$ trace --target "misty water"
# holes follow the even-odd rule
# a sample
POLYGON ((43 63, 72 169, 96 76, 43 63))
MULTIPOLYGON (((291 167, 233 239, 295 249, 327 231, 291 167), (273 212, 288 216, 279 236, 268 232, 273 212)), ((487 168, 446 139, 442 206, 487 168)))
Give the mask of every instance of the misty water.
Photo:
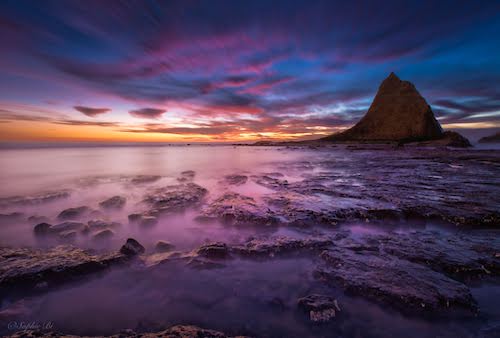
MULTIPOLYGON (((499 168, 489 151, 448 152, 429 156, 430 151, 405 151, 394 149, 352 149, 345 147, 322 149, 228 146, 63 147, 35 149, 4 149, 0 151, 0 214, 22 213, 14 220, 4 220, 0 226, 0 247, 35 247, 43 250, 56 245, 72 245, 99 253, 116 252, 127 238, 133 237, 146 248, 146 255, 153 254, 156 241, 168 241, 180 252, 191 252, 205 243, 218 242, 236 245, 249 239, 282 237, 303 238, 346 231, 353 241, 370 236, 410 234, 414 231, 432 232, 441 237, 469 232, 474 236, 475 229, 457 227, 435 219, 402 220, 355 218, 330 224, 304 220, 305 211, 311 210, 318 214, 335 210, 397 210, 402 206, 437 208, 446 214, 466 217, 498 211, 499 168), (185 184, 187 171, 188 180, 208 190, 203 202, 178 212, 162 215, 154 226, 142 227, 129 221, 128 215, 144 211, 144 197, 158 188, 185 184), (271 212, 284 222, 271 225, 233 225, 216 219, 209 222, 199 222, 200 212, 227 191, 253 198, 257 205, 271 212), (120 223, 112 229, 114 236, 104 241, 80 233, 69 241, 56 237, 42 238, 35 236, 32 228, 42 220, 54 225, 61 210, 87 205, 92 211, 77 218, 84 223, 96 219, 120 223), (23 204, 9 202, 13 196, 28 197, 47 192, 67 192, 67 196, 43 203, 23 204), (118 210, 102 210, 98 203, 116 195, 127 198, 125 206, 118 210), (293 213, 276 203, 270 203, 270 196, 276 201, 286 196, 294 206, 293 213), (233 185, 226 177, 245 176, 245 181, 233 185), (262 177, 277 179, 284 187, 294 187, 293 193, 284 188, 276 189, 274 181, 262 177), (467 162, 463 157, 480 157, 476 162, 467 162)), ((114 334, 127 328, 142 332, 157 331, 176 324, 191 324, 222 331, 232 335, 242 334, 260 337, 304 337, 313 336, 378 337, 397 336, 416 337, 453 336, 457 337, 476 336, 483 328, 500 323, 500 286, 495 278, 470 284, 470 290, 480 309, 479 315, 465 318, 457 317, 437 318, 404 314, 396 309, 360 296, 345 293, 342 288, 320 282, 314 272, 320 260, 317 255, 293 255, 266 259, 247 259, 234 256, 215 269, 194 269, 174 260, 155 265, 145 259, 35 294, 13 293, 1 299, 0 321, 52 322, 56 330, 65 333, 92 335, 114 334), (310 322, 307 315, 297 309, 297 299, 313 293, 333 295, 342 309, 333 321, 318 325, 310 322), (20 311, 11 316, 1 317, 13 308, 20 311)), ((1 324, 0 333, 9 333, 8 326, 1 324)), ((498 245, 497 233, 490 239, 498 245)))

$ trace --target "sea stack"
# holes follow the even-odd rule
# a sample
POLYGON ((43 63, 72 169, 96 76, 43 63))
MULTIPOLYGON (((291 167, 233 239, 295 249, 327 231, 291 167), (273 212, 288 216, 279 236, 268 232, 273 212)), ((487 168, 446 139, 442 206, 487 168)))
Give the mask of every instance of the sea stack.
MULTIPOLYGON (((402 143, 437 140, 441 140, 440 144, 455 146, 444 142, 448 139, 449 133, 444 133, 430 106, 411 82, 400 80, 396 74, 391 73, 382 83, 366 115, 353 127, 343 132, 331 135, 322 139, 323 141, 356 142, 395 142, 402 143)), ((464 137, 465 141, 461 143, 470 145, 464 137)))

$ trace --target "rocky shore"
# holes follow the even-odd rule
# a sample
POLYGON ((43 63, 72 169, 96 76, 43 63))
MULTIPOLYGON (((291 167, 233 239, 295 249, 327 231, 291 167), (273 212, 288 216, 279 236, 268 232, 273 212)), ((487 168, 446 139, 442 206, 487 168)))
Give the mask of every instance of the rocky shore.
MULTIPOLYGON (((115 272, 123 273, 133 280, 188 274, 190 279, 181 304, 200 303, 209 308, 223 302, 224 297, 212 297, 209 291, 194 302, 190 294, 194 285, 200 288, 208 273, 220 283, 217 288, 239 306, 250 298, 271 313, 294 317, 309 330, 318 330, 322 334, 333 328, 340 334, 353 333, 346 323, 355 319, 355 303, 360 300, 378 309, 420 321, 436 320, 469 323, 467 329, 460 327, 459 333, 487 332, 493 338, 498 321, 484 314, 482 302, 475 292, 478 285, 500 285, 500 218, 499 179, 500 155, 494 151, 402 150, 390 148, 373 151, 358 147, 346 147, 340 152, 316 148, 292 160, 273 163, 269 171, 236 172, 213 178, 210 184, 200 180, 196 170, 183 171, 166 183, 159 179, 141 179, 133 186, 134 177, 86 179, 90 190, 110 182, 125 187, 120 194, 111 194, 86 205, 73 203, 71 189, 2 199, 4 213, 0 219, 2 232, 25 224, 38 245, 30 247, 5 246, 0 248, 0 322, 25 318, 30 309, 18 312, 17 303, 91 283, 115 272), (256 288, 266 285, 266 292, 254 294, 225 279, 234 274, 252 273, 242 267, 275 264, 277 268, 289 261, 305 264, 307 271, 297 277, 300 292, 282 295, 265 279, 252 280, 256 288), (173 237, 154 235, 152 244, 145 234, 170 228, 173 219, 187 216, 198 240, 188 245, 173 237), (213 238, 207 230, 215 226, 235 235, 213 238), (36 214, 29 211, 41 205, 53 207, 52 213, 45 213, 39 207, 36 214), (29 208, 19 208, 25 201, 29 208), (65 200, 65 207, 56 207, 65 200)), ((133 330, 109 336, 138 337, 227 337, 223 333, 191 326, 175 326, 165 330, 156 330, 160 325, 145 325, 126 327, 133 330)), ((235 324, 231 333, 259 336, 265 331, 244 329, 235 324)), ((47 334, 29 330, 19 333, 1 331, 14 337, 29 337, 47 334)), ((188 316, 180 324, 198 323, 188 316)), ((55 329, 51 334, 56 337, 65 336, 55 329)), ((192 305, 196 314, 201 310, 197 305, 192 305)))

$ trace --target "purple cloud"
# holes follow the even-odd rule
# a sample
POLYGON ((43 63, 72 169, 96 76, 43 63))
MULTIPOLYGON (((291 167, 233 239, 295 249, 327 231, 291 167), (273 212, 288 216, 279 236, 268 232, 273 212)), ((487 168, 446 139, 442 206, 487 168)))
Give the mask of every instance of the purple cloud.
POLYGON ((73 108, 78 111, 89 117, 97 117, 98 115, 102 115, 112 110, 109 108, 95 108, 83 106, 74 106, 73 108))
POLYGON ((129 111, 129 114, 134 117, 148 119, 156 119, 160 118, 162 114, 163 114, 167 111, 166 110, 153 108, 144 108, 140 109, 134 110, 129 111))

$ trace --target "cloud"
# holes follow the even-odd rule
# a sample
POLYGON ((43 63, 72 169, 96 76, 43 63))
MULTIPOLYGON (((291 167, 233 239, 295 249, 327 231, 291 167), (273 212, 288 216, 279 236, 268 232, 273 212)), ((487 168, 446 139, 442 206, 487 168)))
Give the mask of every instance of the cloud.
POLYGON ((134 110, 129 111, 129 114, 134 117, 146 119, 156 119, 160 118, 162 114, 163 114, 167 111, 166 110, 153 108, 144 108, 140 109, 134 110))
MULTIPOLYGON (((47 102, 57 97, 57 106, 68 106, 74 103, 75 89, 89 97, 110 98, 107 108, 80 106, 62 116, 40 111, 23 111, 18 120, 37 121, 36 114, 44 114, 51 123, 86 125, 80 116, 96 117, 106 113, 116 104, 126 107, 166 107, 130 110, 128 115, 143 119, 158 120, 168 109, 169 117, 184 124, 168 126, 144 127, 142 132, 199 133, 227 139, 239 133, 305 133, 317 129, 342 127, 356 120, 365 111, 381 80, 392 70, 398 71, 400 76, 415 83, 418 89, 424 92, 428 89, 431 95, 424 95, 443 120, 461 122, 468 117, 498 111, 498 91, 493 84, 500 80, 499 48, 493 33, 500 29, 496 2, 437 2, 425 7, 417 1, 390 1, 386 4, 325 1, 273 1, 257 0, 243 3, 223 0, 219 2, 158 2, 154 6, 142 1, 131 6, 118 2, 102 2, 92 8, 82 2, 72 2, 64 6, 45 6, 36 8, 36 16, 31 5, 20 6, 12 2, 0 2, 0 24, 6 43, 1 44, 0 72, 8 74, 0 79, 0 86, 20 102, 47 102), (195 128, 183 127, 195 123, 195 128), (41 90, 29 90, 35 86, 41 90)), ((105 127, 128 119, 116 112, 116 122, 102 122, 105 127)), ((498 119, 494 114, 483 115, 483 119, 498 119)))
POLYGON ((81 106, 74 106, 73 108, 78 111, 89 117, 97 117, 98 115, 102 115, 112 110, 109 108, 96 108, 81 106))

